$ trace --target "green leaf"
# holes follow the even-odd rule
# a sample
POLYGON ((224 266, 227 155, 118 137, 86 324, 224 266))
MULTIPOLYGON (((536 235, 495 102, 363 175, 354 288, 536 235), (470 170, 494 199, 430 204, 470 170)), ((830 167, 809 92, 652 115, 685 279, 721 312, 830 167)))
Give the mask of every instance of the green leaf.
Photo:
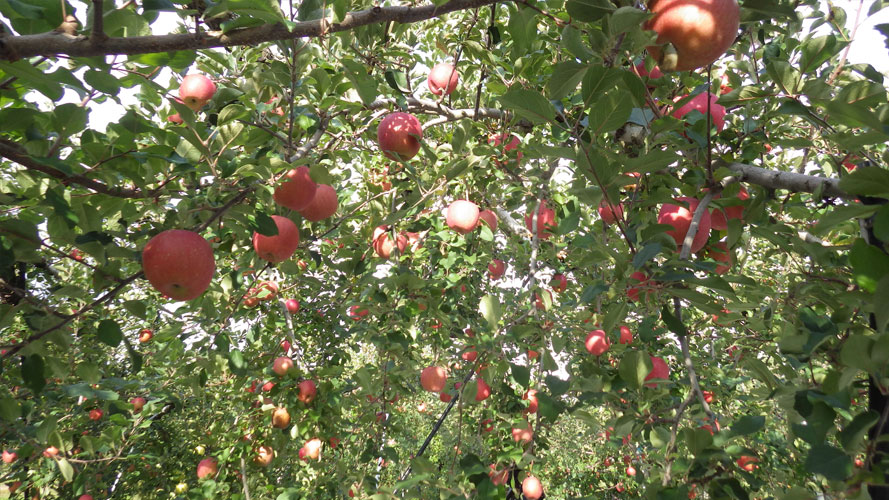
POLYGON ((883 124, 879 116, 869 109, 867 105, 858 102, 852 103, 844 102, 844 99, 837 99, 826 103, 825 108, 830 115, 832 120, 837 120, 846 125, 852 127, 868 127, 877 132, 881 132, 885 135, 889 136, 889 127, 883 124))
POLYGON ((659 254, 662 249, 662 244, 658 242, 650 243, 637 252, 633 259, 633 266, 635 269, 639 269, 659 254))
POLYGON ((852 474, 852 461, 848 455, 842 451, 834 447, 827 444, 819 444, 812 447, 808 454, 805 464, 805 468, 808 472, 822 475, 830 480, 839 481, 844 480, 852 474))
POLYGON ((23 382, 36 393, 40 393, 46 384, 44 372, 45 367, 43 358, 38 353, 22 358, 21 367, 21 374, 23 382))
POLYGON ((589 111, 589 117, 588 128, 595 136, 616 130, 627 122, 633 109, 633 100, 632 96, 628 91, 621 89, 615 89, 607 93, 603 98, 599 99, 589 111))
POLYGON ((608 0, 569 0, 565 6, 568 13, 573 19, 584 22, 593 22, 597 21, 606 15, 616 10, 612 2, 608 0))
POLYGON ((766 66, 767 73, 775 83, 777 83, 784 93, 791 95, 796 94, 796 88, 800 81, 800 76, 796 69, 787 62, 779 60, 774 60, 769 62, 766 66))
POLYGON ((574 61, 567 61, 557 64, 553 70, 553 73, 546 85, 546 91, 549 99, 556 100, 560 100, 572 94, 583 79, 586 73, 588 66, 574 61))
POLYGON ((18 61, 13 63, 5 62, 0 62, 0 69, 9 76, 15 76, 21 83, 25 83, 29 87, 34 89, 53 101, 61 99, 63 92, 62 86, 51 78, 47 78, 47 75, 41 70, 25 61, 18 61))
POLYGON ((818 235, 826 234, 830 229, 838 224, 854 219, 868 217, 877 211, 880 206, 870 205, 852 204, 854 205, 839 206, 819 218, 817 225, 813 230, 813 234, 818 235))
POLYGON ((884 333, 889 325, 889 274, 880 280, 876 288, 873 298, 873 308, 876 321, 877 330, 884 333))
POLYGON ((806 40, 801 47, 802 55, 799 66, 801 74, 806 74, 814 71, 845 47, 846 44, 837 44, 837 39, 833 34, 806 40))
POLYGON ((551 103, 547 100, 538 92, 521 88, 516 85, 510 88, 499 100, 505 107, 516 112, 516 114, 530 121, 535 124, 539 124, 554 121, 555 115, 555 109, 551 103))
POLYGON ((650 357, 646 354, 638 351, 631 351, 624 354, 619 365, 619 374, 621 378, 629 386, 634 389, 641 387, 645 378, 652 369, 650 357))
POLYGON ((730 434, 733 436, 740 436, 752 434, 762 429, 765 424, 765 416, 761 415, 756 416, 752 415, 746 415, 735 421, 730 430, 730 434))
POLYGON ((100 341, 111 347, 117 347, 123 339, 123 334, 118 324, 114 320, 108 319, 100 322, 97 329, 97 336, 100 341))
POLYGON ((668 304, 662 306, 661 316, 663 321, 669 330, 680 336, 688 336, 688 331, 680 319, 673 315, 668 304))
POLYGON ((878 239, 885 242, 889 241, 889 205, 884 205, 878 212, 874 218, 873 223, 873 229, 875 237, 878 239))
POLYGON ((273 218, 263 211, 257 210, 252 218, 250 226, 256 232, 264 236, 278 236, 278 228, 273 218))
POLYGON ((866 291, 870 293, 874 293, 878 284, 889 272, 889 257, 877 247, 873 245, 869 245, 862 239, 857 239, 853 244, 852 248, 849 254, 849 261, 852 267, 856 282, 866 291))
POLYGON ((870 428, 879 421, 879 413, 872 411, 868 411, 858 415, 848 424, 843 429, 839 434, 840 441, 846 451, 851 453, 856 451, 870 428))
POLYGON ((13 422, 21 416, 21 409, 18 402, 14 398, 8 397, 0 398, 0 418, 9 422, 13 422))
POLYGON ((609 30, 612 36, 616 36, 631 30, 640 26, 652 15, 634 7, 625 6, 619 8, 614 12, 609 20, 609 30))
POLYGON ((547 375, 545 378, 545 382, 550 394, 554 397, 558 397, 568 392, 570 385, 570 381, 560 379, 559 377, 552 375, 547 375))
POLYGON ((512 376, 516 383, 526 388, 529 387, 530 381, 530 371, 529 367, 510 363, 510 371, 512 376))
POLYGON ((840 189, 851 194, 889 198, 889 170, 875 167, 858 168, 841 178, 839 184, 840 189))
POLYGON ((487 322, 491 330, 496 331, 501 315, 501 307, 497 297, 490 295, 486 295, 481 300, 479 306, 479 311, 487 322))
POLYGON ((84 73, 84 81, 96 90, 103 93, 115 96, 120 92, 120 80, 112 75, 106 70, 92 69, 84 73))
POLYGON ((358 93, 363 103, 367 105, 373 102, 379 94, 376 80, 370 76, 366 67, 358 62, 347 59, 342 60, 344 67, 346 76, 352 82, 354 87, 358 93))
POLYGON ((74 471, 73 467, 65 458, 57 459, 57 464, 60 471, 65 480, 69 482, 72 481, 74 475, 74 471))
POLYGON ((766 384, 770 390, 774 390, 777 385, 777 381, 774 375, 764 362, 751 356, 746 356, 741 361, 741 365, 751 372, 755 377, 766 384))
POLYGON ((408 88, 407 81, 407 75, 402 71, 386 70, 384 76, 387 83, 395 90, 401 93, 406 93, 408 88))

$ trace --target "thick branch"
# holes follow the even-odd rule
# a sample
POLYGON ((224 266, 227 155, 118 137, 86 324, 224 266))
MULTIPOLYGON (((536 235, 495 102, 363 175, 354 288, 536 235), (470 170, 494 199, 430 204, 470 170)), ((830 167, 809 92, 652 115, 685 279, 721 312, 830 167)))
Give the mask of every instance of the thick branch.
POLYGON ((325 19, 294 23, 292 31, 281 23, 237 30, 227 34, 216 32, 142 36, 136 37, 114 37, 106 39, 102 44, 93 44, 88 37, 66 35, 52 32, 34 35, 8 36, 0 48, 0 59, 13 60, 41 55, 83 57, 110 55, 128 55, 186 50, 190 51, 220 47, 251 45, 267 42, 303 38, 316 38, 332 33, 352 30, 362 26, 387 22, 412 23, 442 16, 451 12, 477 8, 495 3, 498 0, 451 0, 441 5, 428 4, 417 7, 406 6, 376 7, 346 14, 342 22, 332 24, 325 19))
POLYGON ((801 192, 814 193, 820 188, 823 196, 850 199, 855 199, 856 197, 843 191, 839 187, 839 180, 829 178, 796 173, 764 169, 759 167, 738 163, 723 164, 735 173, 739 180, 769 188, 787 190, 794 192, 801 192))
POLYGON ((20 165, 29 170, 38 171, 60 180, 64 183, 72 183, 80 185, 96 192, 116 197, 127 198, 141 198, 148 195, 139 190, 111 187, 98 181, 77 174, 69 175, 51 166, 41 163, 25 153, 19 151, 15 144, 4 140, 0 140, 0 156, 20 165))
MULTIPOLYGON (((476 109, 456 109, 450 108, 442 103, 436 101, 425 99, 419 99, 412 97, 407 97, 408 110, 419 113, 440 115, 442 117, 433 121, 437 122, 432 124, 428 123, 425 126, 432 126, 449 121, 454 121, 462 119, 475 119, 476 109)), ((506 114, 505 112, 495 108, 480 108, 478 111, 478 117, 483 117, 501 120, 506 114)), ((395 104, 396 100, 393 98, 385 98, 374 101, 368 107, 371 109, 376 109, 385 108, 395 104)))

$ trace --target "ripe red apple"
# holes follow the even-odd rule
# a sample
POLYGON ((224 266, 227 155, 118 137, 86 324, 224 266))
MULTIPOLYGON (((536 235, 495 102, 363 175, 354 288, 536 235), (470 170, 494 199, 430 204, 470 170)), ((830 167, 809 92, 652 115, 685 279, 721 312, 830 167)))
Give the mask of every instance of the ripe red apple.
POLYGON ((305 455, 307 459, 312 459, 316 460, 319 459, 320 453, 323 443, 319 438, 314 438, 309 440, 305 443, 303 448, 307 451, 305 455))
POLYGON ((543 491, 540 480, 534 476, 530 475, 522 481, 522 492, 527 500, 537 500, 542 497, 543 491))
MULTIPOLYGON (((742 219, 745 208, 743 205, 732 205, 734 206, 729 206, 724 209, 716 208, 711 211, 711 228, 718 230, 727 230, 727 219, 742 219)), ((749 199, 749 195, 745 187, 741 186, 736 199, 743 201, 749 199)))
POLYGON ((489 418, 484 420, 480 423, 480 427, 481 427, 483 432, 489 432, 493 431, 494 427, 493 421, 494 420, 489 418))
POLYGON ((634 467, 632 466, 628 466, 626 469, 626 474, 631 477, 636 475, 636 471, 634 467))
POLYGON ((479 218, 480 222, 484 222, 488 225, 492 232, 496 231, 498 224, 498 217, 493 211, 485 209, 487 210, 482 210, 479 214, 479 218))
POLYGON ((275 383, 271 381, 267 381, 260 389, 264 392, 268 392, 272 390, 275 386, 275 383))
POLYGON ((702 392, 705 402, 709 404, 713 402, 714 398, 714 396, 712 392, 708 391, 702 391, 702 392))
POLYGON ((654 15, 645 23, 644 28, 658 33, 656 45, 647 48, 652 57, 659 62, 660 68, 667 71, 687 71, 703 67, 715 61, 729 49, 737 36, 740 22, 740 9, 736 0, 651 0, 648 5, 649 10, 654 15), (670 42, 675 49, 675 57, 671 56, 661 45, 670 42))
MULTIPOLYGON (((506 143, 502 153, 504 156, 508 155, 510 151, 517 150, 520 144, 519 138, 511 134, 499 134, 491 135, 487 141, 495 147, 497 147, 502 143, 506 143)), ((520 151, 516 151, 516 162, 521 162, 524 154, 520 151)), ((495 164, 500 165, 500 161, 495 159, 495 164)))
POLYGON ((59 453, 59 449, 54 446, 50 446, 46 448, 45 448, 42 453, 44 457, 48 458, 52 458, 56 457, 59 453))
POLYGON ((539 405, 538 400, 536 396, 538 390, 532 389, 528 389, 521 399, 529 401, 529 406, 523 411, 526 413, 537 413, 539 405))
POLYGON ((623 493, 621 492, 625 491, 625 488, 623 484, 624 483, 617 483, 619 484, 615 485, 615 490, 619 493, 623 493))
MULTIPOLYGON (((660 357, 651 356, 650 359, 653 366, 651 370, 644 380, 646 381, 653 380, 665 380, 669 378, 670 370, 666 362, 660 357)), ((658 384, 653 382, 644 385, 647 387, 653 388, 658 386, 658 384)))
POLYGON ((629 284, 633 284, 638 283, 638 286, 628 286, 627 291, 627 295, 630 300, 634 302, 639 301, 639 297, 640 289, 645 292, 646 299, 652 292, 650 288, 650 281, 647 275, 640 271, 633 272, 630 277, 629 284))
POLYGON ((130 404, 133 404, 133 413, 140 413, 142 409, 147 402, 145 398, 141 397, 135 397, 130 400, 130 404))
POLYGON ((530 423, 526 422, 527 423, 526 427, 513 427, 511 431, 514 442, 529 443, 533 440, 534 434, 533 429, 530 423))
POLYGON ((449 205, 447 209, 446 222, 447 226, 461 234, 466 234, 472 231, 477 227, 480 213, 478 207, 475 203, 465 200, 456 200, 449 205))
POLYGON ((369 310, 358 305, 354 305, 350 307, 348 314, 350 318, 356 321, 360 320, 360 319, 369 314, 369 310))
POLYGON ((619 344, 631 344, 633 339, 633 335, 631 331, 628 326, 620 326, 619 331, 620 329, 620 333, 619 344))
POLYGON ((441 402, 448 403, 453 399, 452 395, 446 392, 442 392, 439 394, 439 398, 441 402))
POLYGON ((258 446, 255 450, 256 455, 254 458, 254 462, 258 465, 262 467, 267 467, 272 461, 275 455, 275 453, 272 447, 264 445, 258 446))
POLYGON ((290 357, 282 356, 275 359, 273 363, 273 372, 280 376, 284 376, 287 372, 293 368, 294 364, 290 357))
POLYGON ((501 260, 497 259, 493 259, 488 266, 489 273, 490 279, 494 280, 498 279, 504 275, 505 271, 505 263, 501 260))
POLYGON ((90 420, 97 421, 101 419, 104 413, 101 409, 94 409, 89 411, 89 416, 90 420))
MULTIPOLYGON (((549 238, 556 229, 558 225, 555 221, 555 211, 547 207, 546 201, 542 201, 538 210, 536 220, 538 238, 544 240, 549 238)), ((535 222, 532 218, 531 213, 525 217, 526 228, 533 234, 533 223, 535 222)))
POLYGON ((561 273, 558 273, 553 276, 551 280, 550 285, 555 292, 560 293, 565 291, 567 287, 567 279, 565 275, 561 273))
POLYGON ((215 458, 209 457, 211 458, 206 458, 200 461, 197 467, 197 475, 198 479, 203 479, 207 477, 216 476, 218 464, 215 458))
MULTIPOLYGON (((708 93, 702 93, 693 97, 682 106, 671 113, 675 118, 680 119, 692 111, 699 111, 702 115, 706 116, 708 103, 708 94, 710 109, 711 121, 716 127, 717 131, 723 130, 727 113, 724 107, 716 102, 718 98, 716 95, 708 93)), ((676 102, 686 99, 688 96, 676 97, 676 102)))
POLYGON ((282 407, 278 407, 273 411, 272 416, 272 425, 274 428, 283 429, 289 426, 291 421, 291 418, 286 408, 282 407))
MULTIPOLYGON (((686 235, 689 229, 694 213, 698 206, 699 200, 689 197, 681 197, 676 200, 676 204, 665 204, 661 206, 658 217, 658 223, 673 226, 673 229, 666 233, 673 238, 677 245, 677 250, 681 250, 686 235)), ((691 251, 695 253, 701 250, 705 245, 709 237, 711 228, 711 219, 709 211, 705 209, 700 221, 697 232, 691 246, 691 251)))
POLYGON ((504 485, 506 484, 509 478, 509 469, 507 468, 501 470, 497 470, 495 464, 490 464, 488 474, 492 482, 495 486, 504 485))
POLYGON ((93 500, 93 496, 92 496, 88 494, 84 494, 80 496, 78 500, 93 500))
POLYGON ((610 342, 606 333, 602 330, 594 330, 587 335, 585 342, 585 347, 588 352, 599 357, 610 349, 610 342))
POLYGON ((298 385, 299 392, 298 399, 304 403, 309 404, 315 399, 317 392, 317 388, 315 382, 312 380, 302 380, 298 385))
POLYGON ((477 390, 475 400, 478 402, 484 401, 486 399, 491 395, 491 388, 481 377, 477 377, 477 390))
POLYGON ((297 211, 305 209, 314 199, 317 189, 317 184, 310 178, 308 166, 300 166, 287 172, 282 181, 275 189, 273 197, 276 203, 287 208, 297 211))
MULTIPOLYGON (((300 302, 294 299, 289 299, 285 301, 285 306, 288 312, 294 314, 298 312, 300 308, 300 302)), ((284 349, 289 351, 289 346, 288 349, 284 349)))
POLYGON ((663 75, 663 73, 657 65, 650 72, 646 69, 646 65, 644 61, 643 61, 633 66, 632 71, 640 77, 647 77, 652 80, 661 78, 663 75))
POLYGON ((733 255, 730 249, 728 249, 726 242, 719 242, 707 248, 704 256, 710 258, 721 264, 718 264, 715 270, 716 273, 721 275, 727 273, 733 265, 733 255))
POLYGON ((328 442, 332 449, 336 449, 339 443, 340 443, 340 439, 337 437, 329 437, 328 442))
POLYGON ((378 226, 374 231, 372 237, 372 246, 376 254, 380 257, 385 259, 389 259, 394 249, 397 247, 399 255, 403 253, 408 245, 408 238, 403 234, 399 234, 393 239, 390 234, 388 226, 378 226))
POLYGON ((298 452, 298 455, 299 459, 303 461, 307 461, 308 459, 306 455, 307 455, 307 451, 305 447, 301 447, 298 452))
POLYGON ((552 303, 552 295, 549 291, 545 290, 541 290, 540 294, 535 293, 535 308, 539 310, 546 310, 547 303, 542 296, 548 296, 550 299, 549 303, 552 303))
POLYGON ((303 209, 298 212, 307 220, 314 222, 318 222, 334 215, 338 208, 338 200, 336 190, 328 185, 324 184, 318 184, 316 190, 315 195, 310 203, 303 209))
POLYGON ((610 206, 604 198, 600 203, 600 204, 597 210, 601 218, 605 224, 613 224, 618 220, 623 220, 623 207, 621 203, 613 204, 613 210, 611 204, 610 206))
POLYGON ((468 362, 475 362, 477 358, 477 351, 473 350, 466 350, 468 351, 464 351, 461 355, 461 359, 468 362))
POLYGON ((736 462, 742 469, 748 472, 751 472, 758 467, 755 464, 759 461, 757 458, 749 456, 741 456, 736 462))
POLYGON ((198 297, 208 288, 215 271, 215 263, 212 248, 206 240, 195 232, 185 230, 174 229, 164 231, 153 237, 145 246, 142 252, 142 265, 145 276, 153 287, 166 296, 179 301, 191 300, 198 297))
POLYGON ((457 87, 459 82, 459 77, 458 73, 453 65, 449 63, 437 63, 431 70, 427 78, 427 84, 430 92, 436 95, 448 95, 454 91, 457 87))
POLYGON ((180 125, 184 122, 180 115, 181 114, 176 113, 168 116, 167 119, 168 122, 178 125, 180 125))
POLYGON ((2 461, 7 464, 10 464, 14 462, 17 458, 17 453, 13 451, 13 452, 7 451, 9 450, 4 450, 2 453, 2 461))
POLYGON ((444 368, 436 366, 430 366, 423 369, 421 373, 421 385, 423 389, 429 392, 441 392, 445 387, 447 379, 447 374, 444 368))
POLYGON ((216 91, 216 86, 212 80, 206 76, 201 74, 190 74, 182 79, 179 90, 179 97, 184 104, 194 111, 201 109, 214 95, 216 91))
POLYGON ((422 126, 417 118, 411 114, 403 112, 396 112, 388 115, 380 122, 377 133, 378 143, 380 148, 385 156, 395 161, 407 161, 414 157, 420 149, 420 141, 423 136, 422 126))
POLYGON ((274 299, 278 292, 279 288, 277 283, 273 281, 261 281, 257 286, 254 291, 255 296, 262 301, 266 301, 274 299))
POLYGON ((258 257, 271 263, 278 263, 288 259, 293 255, 299 244, 299 233, 298 229, 291 219, 274 215, 272 217, 278 229, 278 234, 274 236, 265 236, 254 231, 253 238, 253 245, 258 257))
POLYGON ((139 342, 142 343, 146 343, 150 341, 153 337, 153 331, 150 329, 145 328, 147 329, 142 329, 139 334, 139 342))

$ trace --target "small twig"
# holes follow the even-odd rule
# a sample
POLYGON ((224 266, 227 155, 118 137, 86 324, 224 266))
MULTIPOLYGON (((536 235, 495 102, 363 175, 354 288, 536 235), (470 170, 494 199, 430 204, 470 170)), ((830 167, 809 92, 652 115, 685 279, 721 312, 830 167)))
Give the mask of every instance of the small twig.
POLYGON ((247 481, 247 477, 245 461, 242 456, 240 459, 240 469, 243 489, 245 500, 251 500, 251 496, 249 490, 247 481))
POLYGON ((687 232, 680 253, 680 260, 687 260, 691 253, 691 248, 698 231, 702 217, 706 211, 708 206, 714 195, 713 190, 710 190, 698 204, 687 232))

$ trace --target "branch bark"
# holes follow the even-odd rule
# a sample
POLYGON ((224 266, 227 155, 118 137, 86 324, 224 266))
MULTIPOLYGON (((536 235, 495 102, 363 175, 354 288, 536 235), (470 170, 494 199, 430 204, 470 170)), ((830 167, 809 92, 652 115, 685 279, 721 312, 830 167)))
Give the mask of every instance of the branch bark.
POLYGON ((452 12, 477 8, 496 3, 498 0, 451 0, 441 5, 428 4, 417 7, 407 6, 378 7, 347 13, 341 22, 332 24, 326 19, 321 19, 294 23, 290 30, 283 23, 271 24, 237 30, 230 33, 211 32, 107 38, 100 44, 93 44, 87 36, 75 36, 53 32, 32 35, 6 36, 0 48, 0 60, 14 60, 42 55, 50 57, 63 55, 73 57, 86 57, 108 55, 128 55, 188 50, 196 50, 257 44, 266 42, 304 38, 316 38, 338 32, 347 31, 363 26, 386 22, 413 23, 439 17, 452 12))
POLYGON ((821 189, 821 196, 855 200, 856 196, 849 194, 839 188, 839 180, 830 178, 782 171, 770 170, 755 166, 738 163, 724 163, 723 165, 735 173, 739 180, 769 188, 787 190, 794 192, 814 193, 821 189))

